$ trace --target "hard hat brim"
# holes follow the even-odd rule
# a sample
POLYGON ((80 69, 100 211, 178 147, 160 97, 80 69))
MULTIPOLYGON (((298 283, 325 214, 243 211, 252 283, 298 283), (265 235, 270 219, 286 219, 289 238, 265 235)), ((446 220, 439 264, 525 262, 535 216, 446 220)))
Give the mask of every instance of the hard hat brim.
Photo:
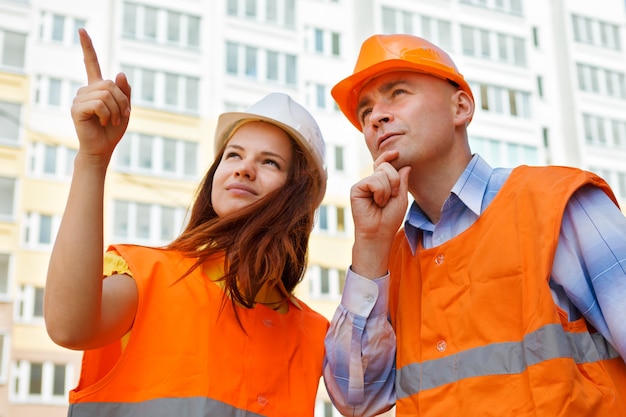
POLYGON ((442 67, 440 71, 432 61, 424 65, 407 61, 402 59, 391 59, 383 61, 352 74, 339 82, 332 88, 331 93, 341 111, 358 130, 362 131, 361 124, 356 113, 356 108, 359 95, 363 87, 371 80, 387 73, 401 71, 411 71, 431 75, 444 80, 451 81, 457 84, 460 89, 468 93, 473 101, 473 95, 469 86, 463 77, 451 74, 448 68, 442 67))

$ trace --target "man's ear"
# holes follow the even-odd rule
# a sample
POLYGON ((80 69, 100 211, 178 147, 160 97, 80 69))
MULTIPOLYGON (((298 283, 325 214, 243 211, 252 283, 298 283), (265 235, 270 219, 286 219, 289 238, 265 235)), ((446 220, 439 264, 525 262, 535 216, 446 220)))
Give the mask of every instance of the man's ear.
POLYGON ((468 93, 464 91, 459 89, 454 94, 452 97, 454 103, 455 115, 454 113, 455 121, 455 125, 468 125, 471 120, 473 116, 475 107, 474 102, 468 93))

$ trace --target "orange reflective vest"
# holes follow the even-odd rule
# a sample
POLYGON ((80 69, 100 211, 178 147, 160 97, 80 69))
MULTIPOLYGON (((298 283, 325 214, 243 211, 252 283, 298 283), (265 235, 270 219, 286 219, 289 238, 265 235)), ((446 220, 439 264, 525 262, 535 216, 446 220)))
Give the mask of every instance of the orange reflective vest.
POLYGON ((574 322, 568 322, 566 313, 555 304, 548 285, 564 210, 571 195, 584 184, 593 184, 600 187, 613 198, 605 182, 593 175, 576 169, 550 167, 546 168, 521 167, 514 170, 491 204, 470 228, 455 238, 439 246, 427 249, 419 247, 414 257, 403 233, 399 233, 394 244, 391 262, 390 316, 397 335, 396 377, 397 416, 564 416, 626 416, 626 364, 602 336, 587 328, 584 318, 574 322))
POLYGON ((259 304, 253 309, 237 308, 245 333, 238 323, 231 303, 222 304, 222 289, 199 268, 185 278, 179 279, 195 260, 182 258, 177 252, 129 245, 112 246, 126 260, 138 287, 139 299, 136 317, 128 343, 123 351, 119 342, 102 348, 85 352, 78 387, 71 391, 69 417, 110 417, 133 416, 168 417, 176 416, 201 417, 313 416, 317 391, 322 371, 324 352, 324 338, 328 325, 328 320, 302 303, 289 305, 289 312, 282 314, 259 304))

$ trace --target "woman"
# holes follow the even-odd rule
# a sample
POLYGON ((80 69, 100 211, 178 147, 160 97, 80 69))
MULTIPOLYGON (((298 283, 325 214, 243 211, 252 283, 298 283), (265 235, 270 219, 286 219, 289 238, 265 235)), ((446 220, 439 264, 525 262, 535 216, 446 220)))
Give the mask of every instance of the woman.
POLYGON ((45 296, 46 327, 52 339, 61 346, 85 351, 79 384, 70 394, 70 416, 312 416, 323 362, 323 341, 329 322, 292 295, 305 270, 307 247, 315 212, 325 193, 324 144, 319 128, 307 111, 284 94, 270 94, 242 113, 225 113, 219 118, 215 139, 216 158, 199 187, 188 224, 183 233, 164 249, 129 245, 111 245, 103 256, 102 238, 104 178, 111 154, 126 130, 130 113, 130 88, 123 73, 113 81, 102 80, 98 60, 89 37, 83 29, 80 33, 89 85, 80 89, 72 107, 72 115, 80 143, 67 205, 51 257, 45 296))

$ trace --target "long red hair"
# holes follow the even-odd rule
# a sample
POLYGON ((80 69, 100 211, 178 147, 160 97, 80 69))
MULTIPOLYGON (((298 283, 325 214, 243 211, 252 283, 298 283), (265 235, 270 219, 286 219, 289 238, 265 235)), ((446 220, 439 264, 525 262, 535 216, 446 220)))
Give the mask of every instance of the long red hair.
POLYGON ((221 217, 216 214, 211 199, 213 179, 224 152, 223 147, 197 189, 189 220, 184 230, 167 248, 182 252, 186 257, 198 257, 191 271, 213 257, 224 255, 224 289, 234 305, 238 304, 249 308, 254 305, 256 295, 264 285, 276 288, 286 297, 292 293, 297 284, 301 282, 306 268, 308 243, 315 219, 316 201, 322 183, 322 179, 312 160, 292 139, 292 164, 285 184, 259 201, 236 213, 221 217))

